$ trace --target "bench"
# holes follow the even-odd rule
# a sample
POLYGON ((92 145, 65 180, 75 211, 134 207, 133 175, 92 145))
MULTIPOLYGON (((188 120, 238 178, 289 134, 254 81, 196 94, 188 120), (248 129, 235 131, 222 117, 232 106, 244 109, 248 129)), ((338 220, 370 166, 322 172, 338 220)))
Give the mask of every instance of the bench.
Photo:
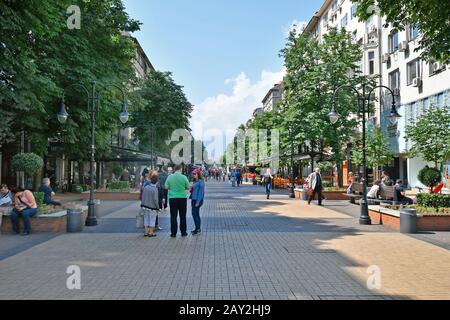
MULTIPOLYGON (((356 204, 356 200, 360 200, 362 197, 363 191, 363 187, 362 183, 354 183, 352 186, 351 191, 352 189, 352 194, 350 194, 344 193, 345 196, 350 198, 350 203, 352 204, 356 204)), ((370 185, 366 188, 369 190, 370 189, 370 185)))

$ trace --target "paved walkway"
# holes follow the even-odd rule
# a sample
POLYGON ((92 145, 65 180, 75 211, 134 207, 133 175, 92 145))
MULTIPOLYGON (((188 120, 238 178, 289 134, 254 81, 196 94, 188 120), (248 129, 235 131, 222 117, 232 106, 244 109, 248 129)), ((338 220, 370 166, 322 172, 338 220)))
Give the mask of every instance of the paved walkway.
MULTIPOLYGON (((11 242, 24 242, 23 238, 7 235, 0 236, 0 299, 250 299, 450 299, 450 251, 422 240, 390 231, 382 226, 360 226, 354 216, 314 205, 308 206, 304 201, 288 199, 286 194, 276 193, 270 200, 266 200, 261 187, 247 185, 233 189, 228 183, 208 182, 207 187, 207 201, 202 209, 203 221, 203 234, 199 236, 173 239, 169 237, 169 213, 161 214, 161 224, 164 229, 157 238, 142 238, 140 230, 135 229, 135 214, 139 205, 133 202, 116 204, 109 212, 104 208, 97 227, 87 228, 81 234, 33 235, 27 240, 33 245, 11 249, 11 242), (67 290, 67 266, 76 265, 81 268, 81 290, 67 290), (369 266, 381 272, 380 289, 369 289, 367 285, 369 266), (1 255, 8 247, 10 253, 1 255)), ((334 208, 347 205, 339 202, 328 202, 334 208)), ((193 226, 192 219, 188 219, 189 227, 193 226)))

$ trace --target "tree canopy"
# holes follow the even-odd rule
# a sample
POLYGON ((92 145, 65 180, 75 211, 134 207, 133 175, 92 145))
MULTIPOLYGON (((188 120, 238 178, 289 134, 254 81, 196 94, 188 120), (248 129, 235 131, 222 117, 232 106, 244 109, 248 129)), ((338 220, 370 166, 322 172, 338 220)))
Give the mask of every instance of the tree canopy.
POLYGON ((406 140, 412 141, 412 145, 409 151, 412 156, 422 156, 424 160, 434 163, 436 168, 438 164, 450 159, 450 110, 447 108, 438 108, 433 106, 415 122, 406 127, 406 140))

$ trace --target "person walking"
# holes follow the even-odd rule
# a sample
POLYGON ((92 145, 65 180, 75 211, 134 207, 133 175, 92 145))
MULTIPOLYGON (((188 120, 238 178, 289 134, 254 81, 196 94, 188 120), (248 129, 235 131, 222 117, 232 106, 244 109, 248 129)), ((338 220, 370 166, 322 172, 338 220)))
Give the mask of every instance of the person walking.
POLYGON ((237 170, 233 169, 230 176, 231 177, 232 187, 236 187, 237 175, 236 171, 237 170))
POLYGON ((15 206, 11 213, 11 219, 13 230, 16 234, 20 234, 19 217, 22 216, 24 224, 24 230, 22 235, 26 236, 31 233, 31 228, 30 217, 32 217, 38 213, 37 204, 34 196, 32 192, 28 190, 24 190, 23 188, 18 188, 18 190, 15 194, 15 198, 14 200, 15 206))
POLYGON ((141 208, 144 212, 144 229, 145 227, 144 236, 147 237, 154 237, 156 236, 155 232, 157 215, 160 209, 159 202, 158 187, 157 189, 158 180, 158 176, 154 171, 149 175, 147 175, 146 180, 149 182, 144 185, 142 196, 141 208))
POLYGON ((309 175, 308 180, 308 187, 312 190, 312 194, 310 196, 308 201, 308 205, 310 205, 311 201, 314 199, 316 194, 318 195, 318 206, 322 206, 323 193, 322 195, 323 186, 321 172, 320 168, 316 168, 314 172, 309 175))
POLYGON ((355 181, 355 178, 353 172, 349 172, 348 177, 348 187, 346 191, 347 194, 352 194, 353 191, 352 190, 353 185, 355 181))
POLYGON ((269 199, 270 198, 272 181, 273 181, 273 177, 271 173, 271 169, 269 168, 263 176, 262 181, 262 182, 265 186, 265 188, 267 199, 269 199))
POLYGON ((192 214, 195 225, 195 229, 191 232, 193 236, 201 233, 201 226, 200 209, 204 203, 205 189, 205 185, 204 178, 200 170, 197 169, 193 171, 194 177, 194 183, 192 189, 191 196, 191 200, 192 214))
POLYGON ((171 237, 175 239, 177 232, 178 228, 178 224, 177 219, 179 215, 180 218, 180 230, 183 237, 187 236, 187 224, 186 220, 187 204, 187 195, 186 191, 189 190, 189 182, 187 177, 182 174, 182 166, 178 164, 175 168, 175 172, 167 178, 165 183, 165 187, 168 191, 168 195, 170 208, 171 224, 171 237))

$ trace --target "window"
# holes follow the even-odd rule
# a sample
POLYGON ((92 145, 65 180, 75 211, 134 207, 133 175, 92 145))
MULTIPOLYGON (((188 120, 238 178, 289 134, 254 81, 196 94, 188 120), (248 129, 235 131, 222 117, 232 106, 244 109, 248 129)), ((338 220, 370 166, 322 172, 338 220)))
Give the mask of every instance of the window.
POLYGON ((334 0, 332 4, 332 11, 335 11, 337 7, 337 0, 334 0))
POLYGON ((421 72, 420 63, 419 59, 416 59, 407 64, 407 83, 408 85, 412 84, 413 79, 417 78, 421 78, 421 72))
POLYGON ((358 4, 356 3, 352 5, 351 10, 351 19, 355 18, 356 16, 358 4))
POLYGON ((437 95, 436 103, 437 107, 441 108, 444 107, 444 95, 445 94, 441 93, 437 95))
POLYGON ((390 89, 394 90, 395 89, 399 89, 400 87, 400 73, 399 69, 397 69, 389 73, 389 77, 388 81, 389 81, 388 85, 390 89))
POLYGON ((326 26, 328 22, 328 12, 326 12, 323 16, 323 26, 326 26))
POLYGON ((388 39, 389 43, 388 44, 389 48, 389 52, 392 53, 398 50, 398 46, 399 42, 398 37, 398 31, 396 31, 390 34, 388 39))
POLYGON ((372 75, 375 73, 375 55, 374 51, 370 51, 368 54, 369 66, 369 74, 372 75))
POLYGON ((418 37, 420 33, 419 28, 415 25, 411 25, 408 29, 408 39, 411 41, 417 38, 418 37))
POLYGON ((348 14, 345 14, 343 18, 341 20, 341 28, 345 28, 347 26, 348 22, 348 14))

